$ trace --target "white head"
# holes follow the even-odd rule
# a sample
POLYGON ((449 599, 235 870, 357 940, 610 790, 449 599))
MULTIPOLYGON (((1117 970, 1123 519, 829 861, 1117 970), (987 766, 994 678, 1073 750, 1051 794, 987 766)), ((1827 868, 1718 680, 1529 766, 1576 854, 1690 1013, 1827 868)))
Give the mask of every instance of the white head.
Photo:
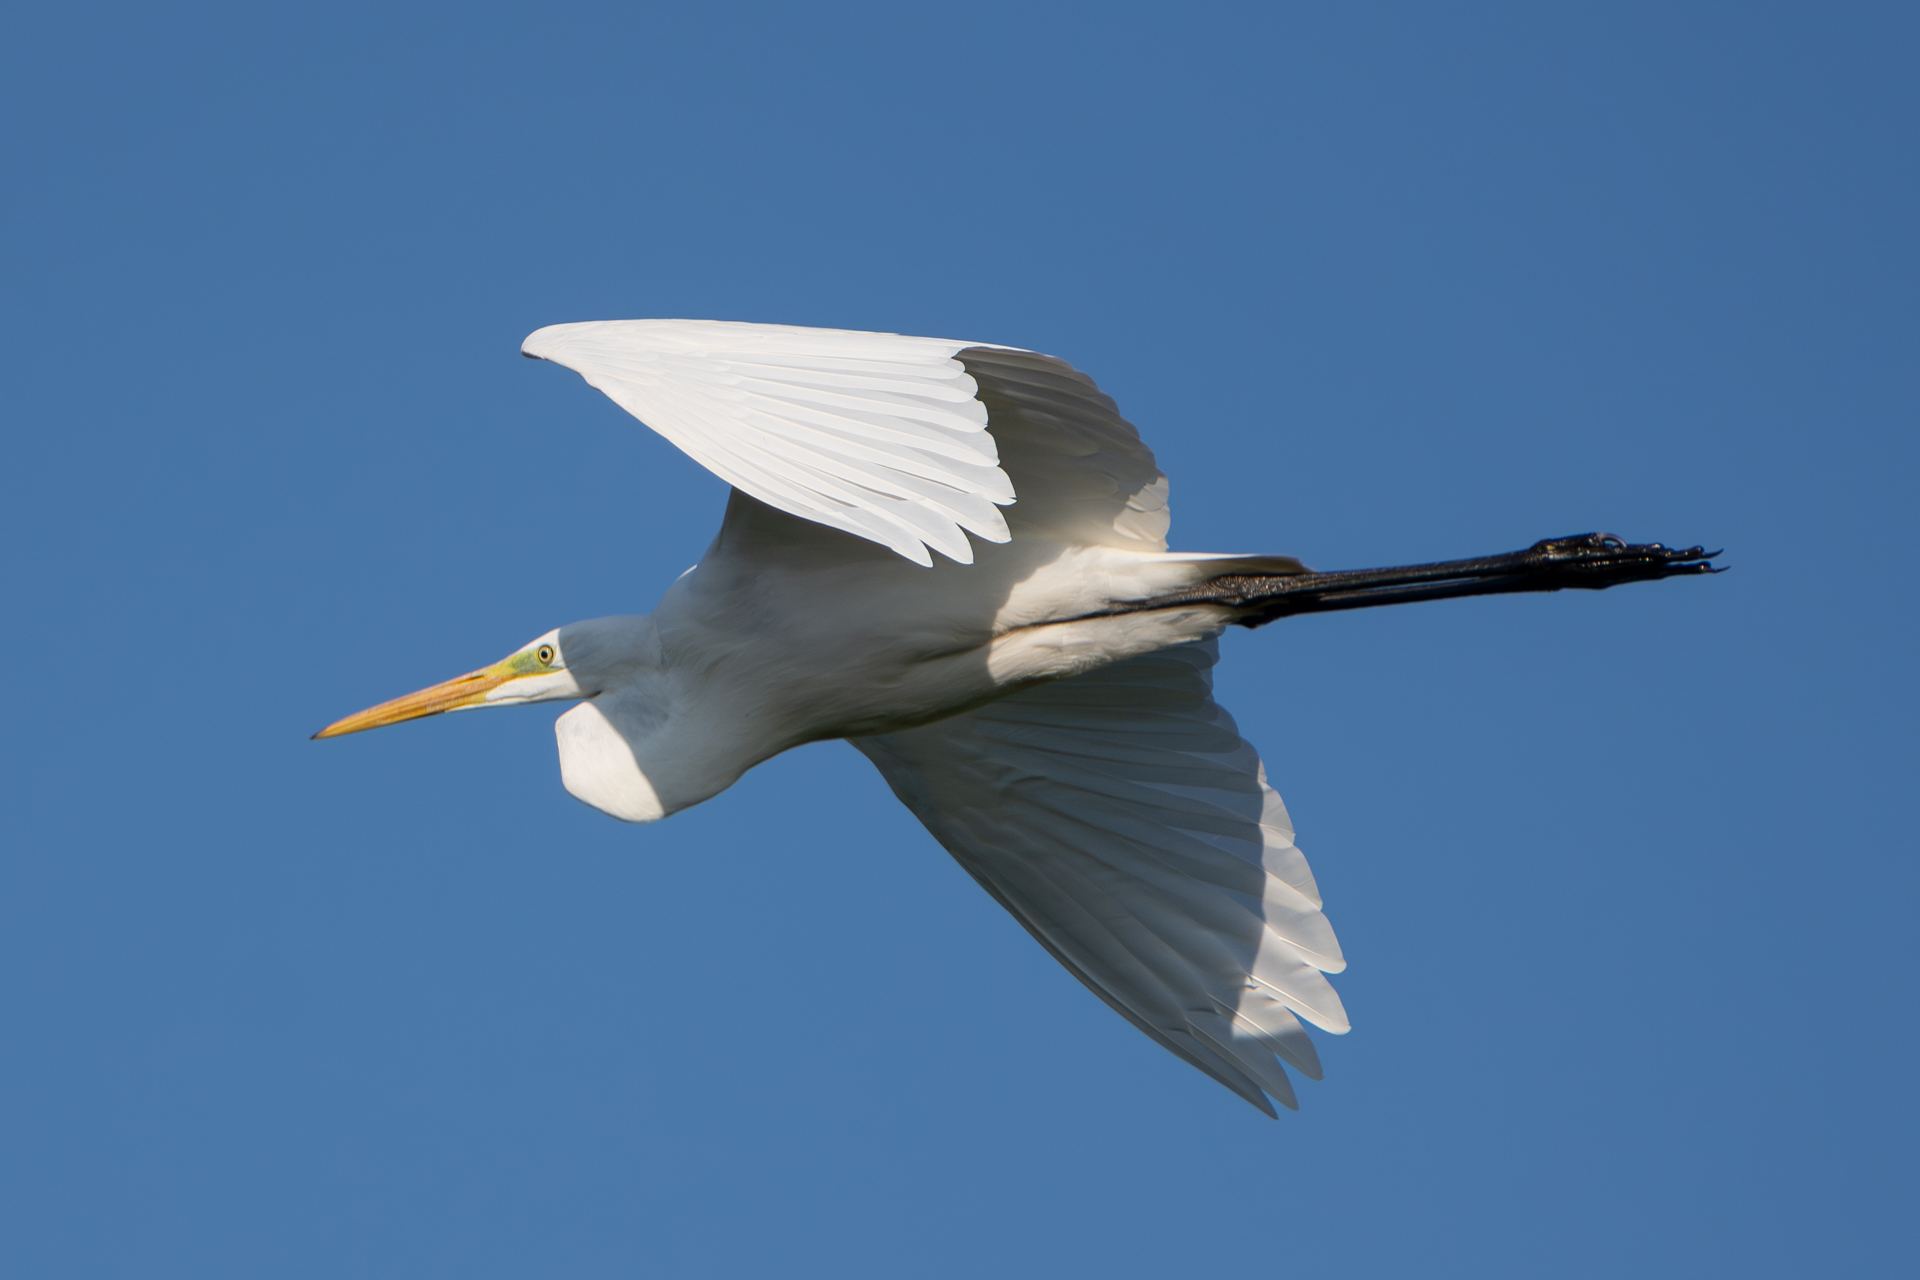
POLYGON ((362 711, 324 728, 314 738, 335 737, 446 712, 547 701, 588 700, 561 717, 556 726, 564 785, 579 799, 626 821, 651 821, 706 796, 696 796, 668 808, 639 763, 643 745, 668 718, 662 702, 661 645, 651 617, 617 615, 571 624, 540 636, 493 665, 362 711))

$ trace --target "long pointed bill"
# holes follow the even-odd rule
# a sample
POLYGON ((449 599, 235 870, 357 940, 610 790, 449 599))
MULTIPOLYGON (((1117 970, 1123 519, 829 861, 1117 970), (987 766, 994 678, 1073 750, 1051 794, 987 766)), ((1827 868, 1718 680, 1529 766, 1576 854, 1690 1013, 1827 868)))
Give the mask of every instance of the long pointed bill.
POLYGON ((378 705, 340 720, 313 735, 314 739, 335 737, 483 704, 487 693, 523 673, 512 669, 510 660, 378 705))

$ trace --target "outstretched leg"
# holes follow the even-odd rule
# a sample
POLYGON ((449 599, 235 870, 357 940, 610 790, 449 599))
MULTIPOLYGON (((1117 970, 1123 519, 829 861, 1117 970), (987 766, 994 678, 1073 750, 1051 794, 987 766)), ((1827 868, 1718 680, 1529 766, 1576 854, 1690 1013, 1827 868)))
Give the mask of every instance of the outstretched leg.
POLYGON ((1523 551, 1488 557, 1393 568, 1293 575, 1223 575, 1180 591, 1142 601, 1115 604, 1112 614, 1196 604, 1217 604, 1237 609, 1236 624, 1252 628, 1291 615, 1477 595, 1553 591, 1569 588, 1602 589, 1623 583, 1719 572, 1709 563, 1719 552, 1708 553, 1700 546, 1678 551, 1659 544, 1628 544, 1614 535, 1596 533, 1544 540, 1523 551))

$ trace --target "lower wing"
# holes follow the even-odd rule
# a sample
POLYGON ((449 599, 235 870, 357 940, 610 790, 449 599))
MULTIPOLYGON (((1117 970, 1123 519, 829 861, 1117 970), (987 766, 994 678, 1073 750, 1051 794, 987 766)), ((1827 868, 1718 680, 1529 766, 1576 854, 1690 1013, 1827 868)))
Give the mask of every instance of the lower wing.
POLYGON ((1257 754, 1211 695, 1217 642, 1206 641, 1157 652, 1008 696, 972 712, 911 730, 853 741, 880 769, 895 793, 967 871, 1086 986, 1155 1040, 1273 1116, 1267 1096, 1298 1109, 1282 1060, 1314 1080, 1322 1076, 1316 1052, 1299 1019, 1338 1034, 1349 1028, 1341 1002, 1323 975, 1345 964, 1280 797, 1268 786, 1257 754))

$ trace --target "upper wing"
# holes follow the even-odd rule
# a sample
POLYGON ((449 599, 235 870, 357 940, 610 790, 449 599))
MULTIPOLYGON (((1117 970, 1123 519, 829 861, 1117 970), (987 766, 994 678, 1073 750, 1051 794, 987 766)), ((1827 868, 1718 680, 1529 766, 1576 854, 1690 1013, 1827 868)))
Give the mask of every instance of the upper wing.
POLYGON ((1138 436, 1091 381, 1058 360, 1008 348, 898 335, 712 321, 638 320, 549 325, 526 338, 522 353, 565 365, 736 488, 781 511, 872 540, 926 566, 933 548, 964 564, 974 558, 963 529, 995 543, 1019 534, 1164 549, 1165 482, 1138 436), (1021 502, 1013 527, 1000 508, 1021 502))
POLYGON ((903 732, 853 740, 936 839, 1075 976, 1148 1035, 1272 1115, 1262 1090, 1290 1108, 1298 1105, 1279 1057, 1316 1080, 1321 1074, 1315 1050, 1295 1014, 1332 1033, 1349 1029, 1343 1007, 1322 972, 1339 972, 1343 959, 1281 800, 1267 784, 1257 755, 1210 693, 1217 643, 1208 641, 1161 651, 1011 695, 972 712, 903 732))

